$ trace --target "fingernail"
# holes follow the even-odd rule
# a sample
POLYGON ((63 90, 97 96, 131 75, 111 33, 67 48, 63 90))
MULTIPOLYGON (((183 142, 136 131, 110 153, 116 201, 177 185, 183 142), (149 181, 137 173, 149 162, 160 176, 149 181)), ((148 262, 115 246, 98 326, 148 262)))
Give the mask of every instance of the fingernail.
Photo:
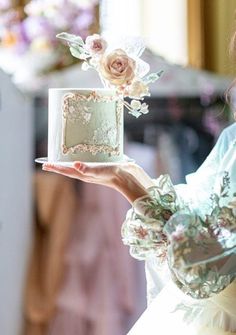
POLYGON ((74 162, 74 166, 76 169, 80 169, 81 167, 81 163, 77 162, 75 164, 74 162))

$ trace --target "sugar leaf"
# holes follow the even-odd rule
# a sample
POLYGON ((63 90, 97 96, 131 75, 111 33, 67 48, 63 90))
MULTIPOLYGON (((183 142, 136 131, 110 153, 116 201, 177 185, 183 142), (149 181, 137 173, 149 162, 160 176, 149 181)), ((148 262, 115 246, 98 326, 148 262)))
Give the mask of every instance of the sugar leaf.
POLYGON ((139 111, 135 110, 129 110, 128 113, 136 117, 137 118, 141 115, 143 114, 139 111))
POLYGON ((85 59, 89 57, 90 56, 83 48, 78 46, 74 44, 72 44, 69 48, 72 55, 73 56, 76 58, 81 59, 85 59))
POLYGON ((84 45, 83 39, 79 36, 78 36, 71 34, 63 32, 58 34, 57 33, 56 37, 63 40, 67 41, 70 45, 72 43, 74 44, 83 47, 81 46, 85 46, 84 45))
POLYGON ((148 75, 142 79, 145 84, 153 83, 159 79, 162 75, 164 72, 162 69, 161 71, 153 73, 152 73, 148 75))

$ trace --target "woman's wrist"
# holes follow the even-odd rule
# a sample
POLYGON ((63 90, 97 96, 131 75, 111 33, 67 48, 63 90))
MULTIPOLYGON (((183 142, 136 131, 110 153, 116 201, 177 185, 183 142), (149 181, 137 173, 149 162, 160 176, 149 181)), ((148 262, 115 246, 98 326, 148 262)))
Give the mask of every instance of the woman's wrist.
POLYGON ((134 175, 119 167, 116 173, 112 182, 113 186, 114 190, 115 189, 124 195, 131 204, 138 198, 148 194, 146 190, 143 186, 134 175))

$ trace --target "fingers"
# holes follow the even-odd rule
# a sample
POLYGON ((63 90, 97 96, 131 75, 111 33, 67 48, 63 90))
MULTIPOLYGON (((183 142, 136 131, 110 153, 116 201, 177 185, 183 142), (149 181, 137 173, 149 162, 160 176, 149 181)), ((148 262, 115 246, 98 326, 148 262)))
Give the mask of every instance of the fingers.
POLYGON ((78 172, 73 168, 61 166, 59 165, 45 163, 42 167, 43 170, 46 171, 57 173, 68 177, 75 178, 79 178, 78 172))
MULTIPOLYGON (((78 170, 73 167, 68 167, 54 164, 46 163, 44 163, 42 169, 45 171, 53 172, 68 177, 78 179, 85 182, 96 182, 90 179, 92 178, 78 170)), ((76 165, 79 167, 79 164, 76 165)))
POLYGON ((77 170, 81 172, 85 172, 84 171, 86 167, 86 165, 81 162, 75 162, 73 165, 73 167, 77 170))
POLYGON ((44 163, 42 167, 43 170, 54 171, 56 171, 64 173, 71 173, 75 170, 72 168, 68 167, 54 164, 44 163))
POLYGON ((121 166, 120 164, 108 165, 106 164, 92 165, 77 161, 72 164, 74 165, 70 167, 61 165, 46 163, 43 166, 43 170, 60 174, 68 177, 75 178, 82 180, 82 181, 106 185, 111 185, 117 177, 119 177, 121 170, 126 170, 127 166, 121 166))
POLYGON ((85 163, 79 162, 75 162, 73 166, 77 171, 85 176, 89 177, 93 177, 95 178, 108 175, 113 172, 113 166, 108 166, 104 164, 105 165, 93 166, 88 165, 85 163))

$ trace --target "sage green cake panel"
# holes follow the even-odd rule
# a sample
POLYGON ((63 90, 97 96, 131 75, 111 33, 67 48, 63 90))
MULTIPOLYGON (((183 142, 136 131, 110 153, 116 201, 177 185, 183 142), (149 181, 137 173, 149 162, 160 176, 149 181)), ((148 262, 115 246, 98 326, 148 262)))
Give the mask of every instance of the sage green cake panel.
POLYGON ((49 89, 49 102, 48 157, 49 161, 74 161, 78 160, 92 162, 111 162, 123 160, 123 103, 118 99, 113 90, 97 89, 49 89))

